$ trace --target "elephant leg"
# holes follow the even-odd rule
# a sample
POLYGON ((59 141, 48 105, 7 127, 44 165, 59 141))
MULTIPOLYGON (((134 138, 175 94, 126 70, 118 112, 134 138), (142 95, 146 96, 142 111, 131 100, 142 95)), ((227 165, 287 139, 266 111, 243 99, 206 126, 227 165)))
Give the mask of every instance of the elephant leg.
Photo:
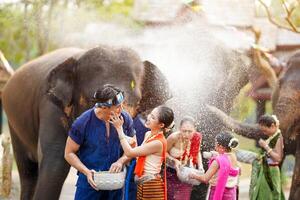
POLYGON ((10 126, 11 139, 14 152, 14 156, 17 164, 20 180, 21 190, 20 198, 21 200, 25 200, 32 199, 36 185, 37 181, 38 173, 38 163, 32 160, 33 157, 30 154, 23 144, 16 135, 16 134, 12 127, 10 126))
POLYGON ((60 154, 62 153, 60 152, 52 152, 52 153, 48 155, 42 159, 40 168, 39 169, 39 176, 35 194, 34 199, 39 200, 41 199, 46 200, 58 200, 60 196, 61 190, 64 182, 68 174, 70 167, 63 159, 63 158, 60 154))
POLYGON ((34 199, 53 200, 59 199, 59 198, 63 184, 69 172, 70 166, 64 158, 64 153, 65 145, 67 137, 67 130, 63 127, 62 123, 61 118, 56 115, 60 111, 55 109, 55 107, 49 107, 52 105, 47 105, 41 113, 47 113, 47 115, 41 116, 40 120, 39 135, 39 175, 35 194, 34 199), (58 111, 54 114, 53 111, 58 111))
POLYGON ((294 175, 293 173, 292 185, 290 193, 289 200, 296 200, 300 199, 300 135, 298 134, 296 138, 297 145, 296 147, 295 160, 294 175))

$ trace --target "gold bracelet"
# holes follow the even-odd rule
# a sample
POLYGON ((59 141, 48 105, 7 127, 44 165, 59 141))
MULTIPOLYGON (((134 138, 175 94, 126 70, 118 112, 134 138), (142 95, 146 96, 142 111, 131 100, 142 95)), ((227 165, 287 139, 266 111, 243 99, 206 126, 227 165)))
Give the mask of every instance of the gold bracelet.
POLYGON ((267 152, 268 155, 272 150, 272 148, 270 148, 267 152))

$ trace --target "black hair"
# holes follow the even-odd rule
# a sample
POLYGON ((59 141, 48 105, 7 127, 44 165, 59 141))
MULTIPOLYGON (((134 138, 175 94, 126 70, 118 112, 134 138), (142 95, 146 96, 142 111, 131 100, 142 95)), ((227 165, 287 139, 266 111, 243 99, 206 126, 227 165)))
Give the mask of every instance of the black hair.
POLYGON ((184 123, 188 122, 194 126, 195 128, 196 124, 195 119, 193 117, 189 116, 187 116, 183 117, 184 118, 180 121, 180 125, 181 127, 184 123))
POLYGON ((227 132, 222 132, 218 134, 215 138, 217 143, 222 146, 227 150, 225 151, 231 151, 231 149, 237 147, 239 143, 237 139, 235 138, 234 137, 231 133, 227 132))
POLYGON ((164 106, 159 106, 158 108, 159 112, 158 119, 159 122, 164 124, 164 129, 170 128, 170 126, 174 120, 174 113, 172 109, 168 107, 164 106))
POLYGON ((276 120, 271 115, 265 114, 266 115, 262 115, 259 119, 259 125, 265 126, 270 128, 272 125, 272 124, 276 125, 276 120))
POLYGON ((122 93, 124 96, 124 92, 119 88, 113 85, 107 84, 105 84, 105 85, 98 89, 97 89, 95 93, 94 92, 93 100, 95 103, 100 102, 98 103, 103 103, 111 99, 114 105, 117 100, 116 97, 119 93, 122 93))

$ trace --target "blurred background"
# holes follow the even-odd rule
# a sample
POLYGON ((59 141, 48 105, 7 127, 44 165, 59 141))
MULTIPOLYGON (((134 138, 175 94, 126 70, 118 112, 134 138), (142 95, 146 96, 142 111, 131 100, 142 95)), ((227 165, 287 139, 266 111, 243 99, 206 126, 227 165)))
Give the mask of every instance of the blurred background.
MULTIPOLYGON (((275 62, 284 63, 289 56, 300 47, 300 0, 294 0, 140 0, 0 0, 0 49, 14 70, 26 62, 46 53, 58 48, 71 47, 91 48, 101 44, 123 46, 128 46, 136 50, 144 60, 149 60, 158 65, 167 76, 171 83, 171 87, 176 88, 195 78, 194 70, 199 69, 202 74, 218 73, 208 60, 213 51, 206 51, 209 46, 201 45, 203 40, 222 44, 227 48, 242 52, 248 52, 255 40, 252 27, 257 27, 261 32, 260 45, 279 60, 275 62)), ((272 113, 271 102, 271 89, 266 85, 255 87, 255 81, 250 81, 240 92, 234 101, 234 105, 230 113, 232 117, 240 121, 251 123, 255 123, 258 116, 262 113, 272 113)), ((284 185, 288 195, 294 163, 294 156, 287 156, 283 168, 284 185)), ((251 166, 244 163, 242 167, 241 188, 241 199, 248 199, 248 189, 251 166)), ((67 179, 61 199, 71 199, 74 192, 75 172, 70 172, 74 174, 67 179)), ((240 148, 256 151, 255 141, 238 136, 241 142, 240 148)), ((14 185, 11 197, 13 200, 18 193, 18 186, 14 185)), ((17 181, 17 171, 14 165, 13 170, 13 181, 17 181)), ((210 87, 203 87, 203 95, 210 87)), ((261 75, 257 74, 252 80, 257 80, 261 75)), ((6 126, 3 131, 8 131, 6 126)), ((278 72, 281 66, 278 64, 278 72)), ((193 98, 192 94, 189 98, 193 98)))

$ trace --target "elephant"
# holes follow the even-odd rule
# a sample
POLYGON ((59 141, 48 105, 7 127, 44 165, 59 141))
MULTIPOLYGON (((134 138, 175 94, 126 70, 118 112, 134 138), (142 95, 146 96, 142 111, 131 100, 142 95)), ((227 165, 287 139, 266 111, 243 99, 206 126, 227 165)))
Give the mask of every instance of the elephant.
MULTIPOLYGON (((283 72, 278 79, 274 76, 267 76, 273 73, 272 69, 269 65, 265 65, 265 70, 263 71, 269 83, 275 83, 270 87, 274 88, 272 99, 272 105, 274 114, 277 116, 280 122, 280 126, 284 139, 284 155, 291 154, 295 155, 296 162, 292 182, 289 199, 292 200, 300 199, 300 167, 300 157, 299 153, 300 149, 300 138, 299 134, 300 130, 300 59, 300 51, 296 51, 288 60, 287 65, 283 72)), ((231 118, 217 108, 208 105, 207 108, 219 119, 223 121, 224 125, 224 129, 232 129, 237 133, 248 138, 257 139, 263 137, 257 125, 241 123, 231 118)), ((261 56, 260 59, 264 59, 261 56)))
POLYGON ((117 86, 125 92, 125 106, 131 115, 150 109, 165 102, 171 95, 167 80, 158 68, 149 61, 142 61, 136 52, 131 49, 122 47, 114 47, 101 45, 88 50, 76 48, 65 48, 56 50, 29 62, 20 67, 10 79, 3 90, 3 106, 7 115, 14 153, 20 177, 21 191, 20 199, 59 199, 63 183, 69 171, 70 167, 64 159, 64 150, 69 128, 74 120, 83 112, 93 106, 92 100, 93 94, 97 89, 105 84, 111 84, 117 86))

